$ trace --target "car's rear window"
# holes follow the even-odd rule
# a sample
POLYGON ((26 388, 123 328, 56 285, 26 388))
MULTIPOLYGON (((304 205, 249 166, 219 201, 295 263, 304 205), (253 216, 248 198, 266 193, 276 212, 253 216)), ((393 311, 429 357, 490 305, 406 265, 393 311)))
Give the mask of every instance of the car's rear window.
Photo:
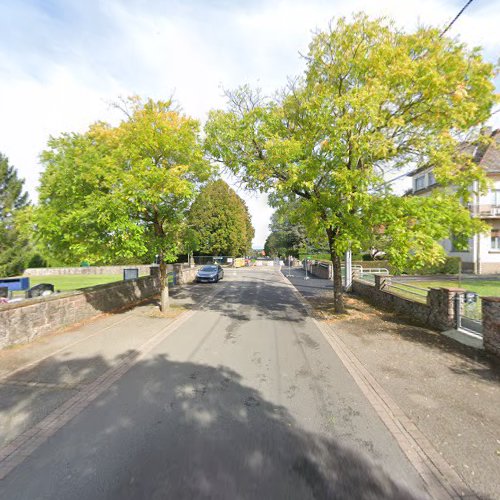
POLYGON ((201 271, 213 271, 217 270, 217 267, 212 265, 213 266, 203 266, 201 269, 201 271))

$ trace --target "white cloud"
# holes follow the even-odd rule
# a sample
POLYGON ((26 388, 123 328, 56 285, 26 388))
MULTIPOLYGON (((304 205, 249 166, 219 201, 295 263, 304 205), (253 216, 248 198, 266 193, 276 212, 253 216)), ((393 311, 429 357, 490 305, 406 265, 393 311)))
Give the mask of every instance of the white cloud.
MULTIPOLYGON (((282 0, 249 2, 220 0, 163 1, 111 0, 107 2, 70 0, 55 0, 48 2, 7 0, 0 5, 0 29, 4 37, 0 50, 0 149, 26 178, 29 191, 34 196, 40 170, 37 158, 50 136, 66 131, 80 131, 96 120, 111 120, 116 116, 107 104, 121 95, 137 94, 155 98, 166 98, 173 92, 185 111, 203 121, 209 109, 223 106, 221 86, 231 88, 247 82, 271 92, 285 83, 286 77, 302 72, 303 62, 297 53, 306 51, 313 30, 325 27, 331 18, 363 10, 374 16, 387 15, 411 30, 420 24, 444 26, 458 11, 463 3, 450 0, 414 0, 403 2, 399 0, 282 0)), ((451 34, 459 34, 467 44, 484 46, 486 57, 494 60, 500 53, 500 40, 497 36, 500 2, 484 1, 472 4, 456 23, 451 34)), ((256 229, 255 246, 263 246, 267 234, 270 212, 265 197, 243 194, 249 206, 256 229)))

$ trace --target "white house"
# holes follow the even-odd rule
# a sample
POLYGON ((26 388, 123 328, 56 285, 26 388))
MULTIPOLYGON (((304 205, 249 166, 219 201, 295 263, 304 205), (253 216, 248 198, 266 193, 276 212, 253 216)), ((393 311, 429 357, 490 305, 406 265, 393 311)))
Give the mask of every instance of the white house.
MULTIPOLYGON (((472 215, 479 218, 488 224, 490 230, 486 233, 478 234, 470 239, 467 252, 456 250, 451 239, 446 239, 441 242, 448 255, 461 257, 463 271, 473 272, 477 274, 495 274, 500 273, 500 129, 496 129, 491 135, 493 142, 487 147, 467 146, 475 161, 482 167, 491 183, 488 193, 484 195, 475 194, 473 200, 469 205, 472 215)), ((437 186, 433 173, 431 168, 421 168, 409 174, 412 179, 412 194, 424 196, 437 186)))

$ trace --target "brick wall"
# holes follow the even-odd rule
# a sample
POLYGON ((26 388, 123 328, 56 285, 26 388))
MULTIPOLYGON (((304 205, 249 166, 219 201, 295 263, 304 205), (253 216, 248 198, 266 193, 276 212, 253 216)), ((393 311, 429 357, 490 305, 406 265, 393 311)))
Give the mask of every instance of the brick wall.
POLYGON ((78 291, 37 298, 0 306, 0 348, 19 343, 30 341, 37 337, 93 317, 101 313, 115 311, 123 308, 132 306, 159 293, 160 289, 159 277, 153 276, 146 276, 138 279, 111 283, 88 288, 78 291))

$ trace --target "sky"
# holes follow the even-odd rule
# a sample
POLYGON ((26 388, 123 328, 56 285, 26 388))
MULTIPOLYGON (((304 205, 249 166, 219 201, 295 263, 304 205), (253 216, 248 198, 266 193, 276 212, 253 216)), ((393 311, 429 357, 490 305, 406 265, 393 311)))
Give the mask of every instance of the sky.
MULTIPOLYGON (((223 88, 230 89, 248 83, 270 93, 286 84, 286 78, 302 73, 305 64, 299 53, 305 53, 314 31, 325 28, 331 19, 363 11, 372 16, 386 15, 408 30, 424 25, 445 26, 465 4, 464 0, 184 0, 1 0, 0 5, 0 150, 18 170, 32 199, 36 201, 36 189, 41 169, 38 158, 49 137, 70 131, 83 132, 96 120, 115 122, 119 119, 110 104, 122 96, 138 95, 158 99, 174 96, 185 112, 204 123, 209 109, 224 108, 223 88)), ((453 26, 449 34, 472 46, 482 46, 485 59, 495 63, 500 56, 500 0, 475 0, 453 26)), ((262 248, 268 233, 269 218, 272 213, 265 196, 252 194, 237 189, 249 207, 256 233, 253 248, 262 248)), ((500 113, 496 113, 494 126, 500 126, 500 113)))

